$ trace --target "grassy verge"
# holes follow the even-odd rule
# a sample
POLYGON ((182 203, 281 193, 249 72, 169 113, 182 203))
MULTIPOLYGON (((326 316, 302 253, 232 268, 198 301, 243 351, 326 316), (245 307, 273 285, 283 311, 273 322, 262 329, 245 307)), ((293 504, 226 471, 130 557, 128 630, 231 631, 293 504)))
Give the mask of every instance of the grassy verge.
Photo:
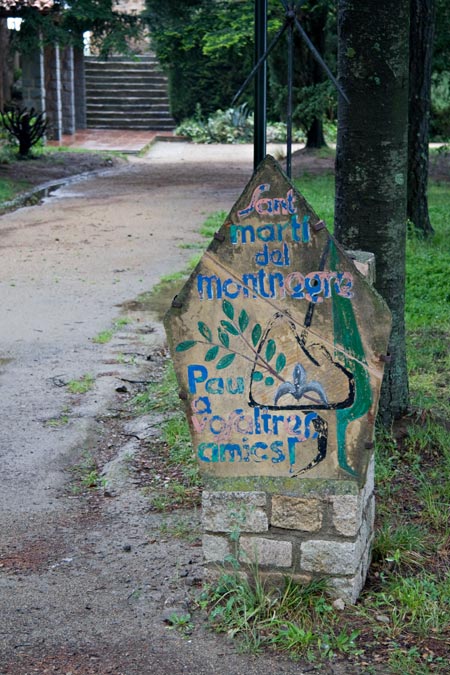
POLYGON ((0 205, 5 202, 11 201, 19 194, 30 188, 30 184, 25 181, 11 181, 7 179, 0 179, 0 205))
POLYGON ((133 410, 140 415, 152 412, 161 417, 159 436, 149 442, 148 451, 152 461, 150 467, 141 466, 141 472, 150 469, 144 492, 149 498, 150 505, 153 510, 164 512, 197 505, 200 499, 201 483, 197 462, 193 454, 189 429, 178 395, 178 387, 172 363, 168 362, 161 379, 149 385, 143 392, 136 395, 132 401, 133 410))

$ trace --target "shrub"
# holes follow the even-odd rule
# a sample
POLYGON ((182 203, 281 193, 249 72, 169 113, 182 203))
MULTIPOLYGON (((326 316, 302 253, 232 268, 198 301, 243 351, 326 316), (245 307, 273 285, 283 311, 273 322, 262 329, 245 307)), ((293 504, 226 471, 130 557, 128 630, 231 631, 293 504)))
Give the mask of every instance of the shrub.
MULTIPOLYGON (((198 105, 196 115, 183 121, 176 129, 177 134, 184 136, 197 143, 248 143, 253 141, 253 134, 254 122, 253 115, 249 113, 248 106, 244 104, 236 108, 230 108, 224 111, 218 110, 210 115, 206 120, 202 116, 198 105)), ((286 125, 281 122, 267 124, 267 142, 286 142, 286 125)), ((304 142, 304 137, 301 131, 295 130, 292 139, 296 142, 304 142)))
POLYGON ((11 137, 14 137, 19 142, 19 155, 22 157, 27 157, 32 147, 42 139, 48 127, 48 122, 44 117, 44 113, 36 114, 34 108, 29 109, 25 108, 17 108, 11 111, 0 113, 0 118, 3 126, 11 137))

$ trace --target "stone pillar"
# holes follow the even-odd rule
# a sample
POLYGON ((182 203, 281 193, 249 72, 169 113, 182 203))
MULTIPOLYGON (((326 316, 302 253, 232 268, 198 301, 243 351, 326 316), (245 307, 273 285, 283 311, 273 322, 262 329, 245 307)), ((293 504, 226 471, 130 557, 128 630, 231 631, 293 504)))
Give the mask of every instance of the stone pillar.
POLYGON ((74 134, 76 129, 75 122, 75 90, 74 67, 74 51, 71 45, 60 50, 61 72, 61 97, 62 119, 62 134, 74 134))

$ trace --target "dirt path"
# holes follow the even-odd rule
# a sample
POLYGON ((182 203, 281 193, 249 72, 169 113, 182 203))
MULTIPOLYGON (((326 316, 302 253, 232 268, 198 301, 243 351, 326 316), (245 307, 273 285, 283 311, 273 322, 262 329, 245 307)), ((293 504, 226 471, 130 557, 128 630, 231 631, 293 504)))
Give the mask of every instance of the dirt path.
MULTIPOLYGON (((300 665, 275 656, 253 657, 238 654, 235 643, 213 635, 198 621, 187 638, 164 623, 169 612, 186 612, 191 592, 202 576, 200 547, 194 537, 188 541, 167 536, 167 526, 181 518, 193 532, 197 528, 198 512, 159 515, 149 510, 148 501, 125 468, 143 436, 154 433, 148 418, 136 427, 125 427, 115 419, 125 395, 116 389, 132 389, 129 379, 152 379, 159 366, 164 335, 156 316, 138 305, 127 305, 128 324, 119 326, 108 344, 97 344, 93 339, 123 313, 123 305, 149 289, 165 274, 182 268, 190 253, 178 245, 197 240, 197 229, 209 212, 230 208, 251 175, 251 158, 204 148, 200 157, 183 157, 179 148, 155 146, 147 158, 107 171, 93 179, 71 183, 39 206, 21 209, 0 218, 2 265, 0 272, 1 321, 0 330, 0 383, 3 413, 0 425, 0 675, 25 675, 51 673, 79 675, 182 675, 231 675, 267 673, 302 675, 300 665), (94 491, 91 499, 71 493, 74 466, 86 463, 88 454, 103 457, 110 483, 105 497, 94 491), (94 387, 85 394, 71 394, 67 384, 90 375, 94 387)), ((320 668, 323 674, 351 672, 332 665, 320 668)))

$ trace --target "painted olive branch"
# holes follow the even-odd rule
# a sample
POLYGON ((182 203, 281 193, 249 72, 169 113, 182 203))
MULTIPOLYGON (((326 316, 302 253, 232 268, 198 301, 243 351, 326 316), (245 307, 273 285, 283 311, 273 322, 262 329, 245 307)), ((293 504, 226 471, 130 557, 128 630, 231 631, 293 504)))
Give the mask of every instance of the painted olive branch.
MULTIPOLYGON (((249 314, 242 308, 236 324, 234 307, 228 300, 224 300, 221 307, 227 319, 221 320, 217 330, 220 343, 213 341, 213 335, 211 330, 205 322, 199 321, 197 326, 200 333, 206 340, 188 340, 180 343, 175 347, 178 352, 186 351, 197 344, 211 345, 204 357, 206 362, 215 361, 221 348, 226 349, 228 354, 220 358, 216 365, 217 370, 223 369, 231 365, 237 355, 252 363, 258 363, 262 369, 284 384, 285 381, 279 373, 284 367, 286 360, 285 354, 279 353, 275 368, 269 363, 276 352, 276 345, 274 340, 268 340, 266 348, 266 358, 256 349, 261 339, 262 329, 259 323, 254 324, 251 335, 251 343, 244 334, 249 324, 249 314), (230 335, 240 337, 255 358, 250 357, 241 351, 230 348, 230 335)), ((254 370, 253 377, 257 381, 263 378, 263 374, 254 370)))
MULTIPOLYGON (((262 329, 260 323, 255 323, 251 332, 251 342, 244 333, 249 326, 250 320, 248 313, 243 308, 236 321, 234 306, 227 300, 223 300, 222 309, 226 318, 221 320, 217 330, 219 342, 214 341, 212 331, 204 321, 198 321, 197 326, 198 330, 204 340, 193 339, 181 342, 175 347, 178 352, 186 351, 198 344, 203 344, 209 347, 204 356, 205 362, 215 362, 221 349, 225 349, 227 353, 214 364, 217 370, 225 369, 232 364, 237 355, 254 365, 258 364, 260 368, 284 384, 288 383, 280 374, 286 364, 286 358, 283 352, 278 353, 275 368, 269 363, 275 355, 277 349, 275 340, 268 338, 265 350, 265 358, 261 353, 261 346, 262 329), (230 336, 239 337, 251 353, 252 357, 247 354, 230 347, 230 336)), ((263 381, 264 377, 262 371, 253 369, 252 378, 255 382, 263 381)), ((314 403, 320 403, 305 392, 302 396, 314 403)), ((269 384, 268 377, 265 384, 269 384)))

